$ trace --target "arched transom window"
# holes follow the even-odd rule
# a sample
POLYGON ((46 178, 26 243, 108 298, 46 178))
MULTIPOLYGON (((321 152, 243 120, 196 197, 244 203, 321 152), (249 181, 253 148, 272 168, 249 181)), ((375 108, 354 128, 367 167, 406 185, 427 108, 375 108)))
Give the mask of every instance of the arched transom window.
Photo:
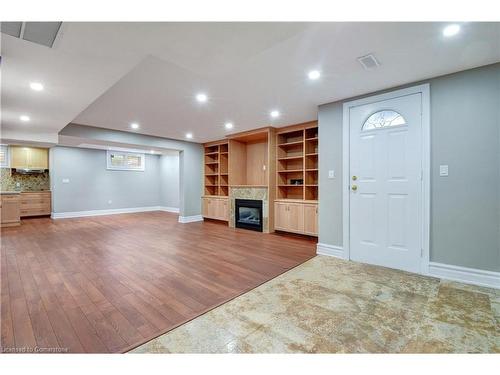
POLYGON ((399 113, 393 110, 382 110, 376 112, 369 116, 362 126, 362 130, 364 131, 378 129, 389 127, 405 125, 406 122, 403 116, 399 113))

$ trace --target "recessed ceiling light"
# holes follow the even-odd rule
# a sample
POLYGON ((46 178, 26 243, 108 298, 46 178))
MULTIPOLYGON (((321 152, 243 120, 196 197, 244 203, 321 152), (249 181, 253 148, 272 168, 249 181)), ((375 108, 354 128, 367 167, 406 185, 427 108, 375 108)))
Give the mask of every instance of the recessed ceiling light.
POLYGON ((227 122, 226 124, 225 122, 225 128, 228 129, 228 130, 233 128, 233 124, 231 122, 227 122))
POLYGON ((191 139, 193 138, 193 134, 191 133, 186 133, 186 138, 191 139))
POLYGON ((457 24, 453 24, 446 26, 443 30, 443 35, 446 37, 450 37, 455 35, 459 33, 460 29, 460 26, 457 24))
POLYGON ((30 121, 30 117, 26 115, 21 115, 20 118, 20 120, 24 122, 28 122, 30 121))
POLYGON ((321 75, 320 71, 316 70, 313 70, 308 73, 308 78, 311 80, 315 80, 319 79, 321 75))
POLYGON ((30 84, 30 88, 35 91, 41 91, 45 88, 44 87, 41 83, 37 82, 31 82, 30 84))
POLYGON ((137 129, 139 128, 139 124, 137 123, 131 123, 130 126, 132 129, 137 129))
POLYGON ((270 112, 270 116, 273 118, 278 118, 280 116, 280 112, 278 110, 274 110, 270 112))
POLYGON ((207 95, 203 93, 200 93, 196 95, 196 100, 199 102, 203 103, 207 101, 208 99, 207 95))
POLYGON ((153 154, 156 152, 154 150, 150 150, 150 153, 153 154))

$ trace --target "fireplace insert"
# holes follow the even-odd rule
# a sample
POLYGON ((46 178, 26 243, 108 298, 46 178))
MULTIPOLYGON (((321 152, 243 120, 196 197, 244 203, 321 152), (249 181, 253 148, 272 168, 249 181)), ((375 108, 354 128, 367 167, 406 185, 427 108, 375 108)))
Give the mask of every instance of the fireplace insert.
POLYGON ((235 199, 235 227, 253 230, 262 232, 263 228, 262 209, 262 200, 235 199))

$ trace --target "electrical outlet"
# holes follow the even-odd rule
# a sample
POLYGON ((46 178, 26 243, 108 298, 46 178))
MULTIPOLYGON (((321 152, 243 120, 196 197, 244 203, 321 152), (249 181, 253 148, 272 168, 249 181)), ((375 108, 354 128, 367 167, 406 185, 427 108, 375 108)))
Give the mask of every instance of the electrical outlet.
POLYGON ((262 170, 265 171, 266 169, 266 165, 263 165, 262 170))
POLYGON ((20 182, 16 182, 16 187, 19 188, 20 188, 21 185, 20 182))
POLYGON ((63 178, 62 181, 62 183, 66 184, 70 182, 71 181, 67 178, 63 178))
POLYGON ((112 204, 112 200, 108 200, 108 203, 109 205, 112 204))
POLYGON ((333 170, 329 170, 328 173, 328 178, 331 179, 335 178, 335 171, 333 170))

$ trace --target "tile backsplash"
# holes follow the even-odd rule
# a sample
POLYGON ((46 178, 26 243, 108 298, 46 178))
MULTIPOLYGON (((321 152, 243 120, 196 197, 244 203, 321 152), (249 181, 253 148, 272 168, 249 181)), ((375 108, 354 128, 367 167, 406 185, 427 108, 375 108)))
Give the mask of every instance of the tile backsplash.
POLYGON ((31 191, 50 190, 50 185, 49 172, 45 171, 44 173, 36 174, 21 174, 14 171, 9 168, 0 168, 0 179, 1 191, 12 191, 16 190, 25 191, 31 191), (19 183, 20 185, 18 188, 15 183, 19 183))

